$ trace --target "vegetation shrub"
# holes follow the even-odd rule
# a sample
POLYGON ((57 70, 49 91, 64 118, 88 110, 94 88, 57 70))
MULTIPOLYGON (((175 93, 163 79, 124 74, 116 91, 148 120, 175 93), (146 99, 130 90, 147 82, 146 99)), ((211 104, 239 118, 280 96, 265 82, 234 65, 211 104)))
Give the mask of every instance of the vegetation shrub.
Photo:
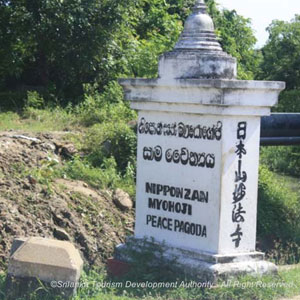
POLYGON ((299 200, 296 193, 293 192, 288 189, 284 182, 278 180, 272 172, 271 173, 266 166, 260 165, 258 197, 258 226, 257 231, 259 246, 263 251, 267 252, 268 256, 273 259, 278 263, 286 264, 287 263, 298 263, 300 260, 300 225, 299 221, 300 217, 300 211, 299 200))
POLYGON ((128 103, 124 102, 123 94, 123 90, 121 86, 115 81, 111 81, 104 89, 103 93, 99 93, 98 90, 97 85, 94 86, 88 85, 85 86, 85 100, 80 104, 75 107, 73 111, 77 117, 78 122, 82 125, 88 127, 97 124, 105 122, 112 121, 116 122, 121 120, 124 122, 128 122, 136 118, 136 113, 130 109, 128 103))
POLYGON ((78 123, 87 127, 83 143, 82 149, 87 154, 87 159, 93 167, 98 167, 102 165, 105 159, 110 158, 114 158, 118 171, 125 175, 128 165, 135 166, 136 154, 136 142, 137 144, 135 120, 137 116, 135 112, 129 108, 129 104, 124 102, 123 91, 120 85, 116 82, 112 81, 104 88, 104 92, 100 94, 97 90, 97 86, 86 85, 85 101, 73 109, 74 113, 77 117, 78 123))
POLYGON ((36 109, 40 109, 44 108, 45 104, 43 97, 36 91, 27 91, 27 98, 25 104, 25 108, 28 107, 34 108, 36 109))
POLYGON ((272 146, 270 147, 263 147, 261 150, 261 162, 269 167, 273 171, 293 176, 300 176, 300 146, 272 146))
MULTIPOLYGON (((261 161, 266 165, 268 165, 271 170, 277 172, 293 176, 300 176, 300 146, 272 146, 270 147, 263 147, 261 150, 261 161)), ((300 113, 300 90, 296 89, 288 90, 281 93, 277 107, 274 108, 274 112, 287 113, 300 113)))
POLYGON ((292 90, 283 91, 280 95, 278 105, 274 108, 274 112, 291 113, 300 113, 300 90, 296 89, 292 90))
POLYGON ((119 171, 124 172, 128 164, 132 164, 135 165, 136 149, 136 133, 126 124, 122 122, 109 122, 95 125, 89 129, 85 137, 84 146, 85 151, 89 153, 88 156, 88 160, 95 166, 100 166, 103 162, 105 158, 112 157, 114 158, 117 164, 119 171))
POLYGON ((124 190, 129 193, 132 198, 135 194, 134 169, 129 163, 124 174, 123 175, 117 171, 117 166, 116 161, 112 158, 108 158, 104 159, 102 165, 98 167, 94 167, 86 160, 79 157, 75 157, 74 159, 70 160, 62 170, 60 175, 63 177, 66 177, 77 180, 83 180, 96 188, 107 189, 105 188, 113 189, 120 188, 124 190))
POLYGON ((19 112, 23 107, 25 103, 27 95, 25 91, 19 91, 13 90, 15 91, 0 91, 0 111, 4 112, 7 111, 11 110, 19 112))

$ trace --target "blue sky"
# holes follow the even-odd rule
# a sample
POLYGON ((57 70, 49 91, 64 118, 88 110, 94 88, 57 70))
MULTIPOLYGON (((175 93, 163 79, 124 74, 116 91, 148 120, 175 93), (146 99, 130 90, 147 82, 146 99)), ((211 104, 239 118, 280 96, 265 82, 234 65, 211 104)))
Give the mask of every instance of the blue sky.
POLYGON ((300 14, 300 0, 217 0, 215 1, 221 5, 219 6, 229 9, 235 9, 239 14, 251 19, 252 23, 252 27, 255 31, 255 35, 258 40, 256 47, 260 47, 264 45, 268 37, 268 34, 265 30, 268 25, 275 19, 287 21, 290 21, 296 14, 300 14))

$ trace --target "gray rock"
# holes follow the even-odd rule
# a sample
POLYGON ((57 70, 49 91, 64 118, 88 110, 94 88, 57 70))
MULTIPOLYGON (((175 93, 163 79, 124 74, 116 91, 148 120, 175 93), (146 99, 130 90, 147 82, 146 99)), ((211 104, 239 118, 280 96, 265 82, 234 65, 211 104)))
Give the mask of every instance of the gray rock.
POLYGON ((123 210, 128 210, 132 209, 133 205, 133 203, 128 193, 127 193, 120 189, 116 189, 113 195, 113 201, 117 207, 118 207, 123 210))
POLYGON ((60 228, 55 227, 53 233, 54 237, 58 239, 59 240, 70 241, 71 239, 68 233, 64 230, 60 228))

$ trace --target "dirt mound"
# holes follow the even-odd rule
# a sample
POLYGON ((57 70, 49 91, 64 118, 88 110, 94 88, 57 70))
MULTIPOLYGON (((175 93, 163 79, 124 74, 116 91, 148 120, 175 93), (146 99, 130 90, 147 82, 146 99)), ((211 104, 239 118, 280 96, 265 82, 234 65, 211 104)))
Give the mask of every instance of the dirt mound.
POLYGON ((119 210, 112 200, 112 191, 102 191, 91 188, 85 182, 63 179, 47 180, 47 172, 52 172, 48 165, 55 164, 60 165, 64 164, 64 159, 70 157, 76 153, 75 147, 67 141, 65 133, 42 134, 34 135, 26 133, 7 132, 0 134, 0 269, 6 267, 12 241, 16 237, 38 236, 72 241, 81 250, 83 258, 87 264, 95 266, 103 266, 106 260, 112 253, 115 246, 124 241, 124 237, 133 233, 133 214, 132 209, 126 212, 119 210))

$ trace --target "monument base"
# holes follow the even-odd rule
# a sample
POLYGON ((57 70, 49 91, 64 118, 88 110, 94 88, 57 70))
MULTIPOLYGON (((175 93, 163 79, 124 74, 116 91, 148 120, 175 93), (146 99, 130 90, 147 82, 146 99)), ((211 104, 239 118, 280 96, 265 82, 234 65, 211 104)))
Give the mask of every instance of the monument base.
POLYGON ((163 243, 159 243, 153 240, 137 239, 133 237, 128 237, 125 244, 118 245, 115 250, 115 259, 129 263, 133 262, 137 253, 141 254, 146 253, 145 257, 149 257, 149 253, 153 253, 153 263, 161 264, 162 260, 171 268, 174 268, 174 270, 182 272, 182 275, 207 282, 214 283, 220 279, 224 280, 243 275, 258 275, 277 274, 277 268, 274 264, 264 260, 264 253, 258 252, 245 253, 229 255, 219 255, 187 249, 177 248, 163 243))

